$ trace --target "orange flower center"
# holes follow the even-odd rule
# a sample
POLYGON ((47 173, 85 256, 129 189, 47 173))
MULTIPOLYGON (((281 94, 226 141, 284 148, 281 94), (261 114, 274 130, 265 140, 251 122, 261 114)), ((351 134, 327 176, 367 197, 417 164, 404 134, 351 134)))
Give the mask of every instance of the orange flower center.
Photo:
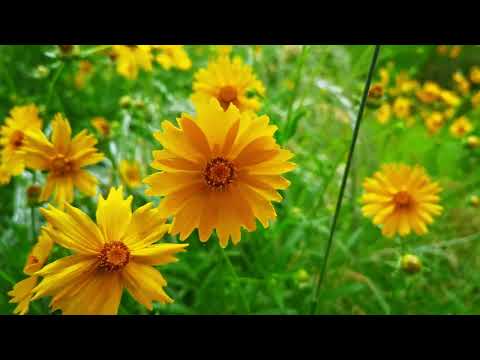
POLYGON ((461 134, 465 133, 466 129, 463 125, 458 125, 457 129, 457 133, 461 134))
POLYGON ((225 111, 226 110, 227 110, 230 103, 235 101, 237 98, 237 91, 235 87, 227 85, 221 88, 219 94, 219 99, 221 104, 225 111))
POLYGON ((134 181, 135 181, 139 180, 138 171, 137 173, 136 169, 128 169, 126 172, 126 176, 129 180, 134 181))
POLYGON ((24 134, 23 132, 19 130, 15 130, 12 134, 10 138, 10 144, 16 149, 20 147, 23 143, 24 138, 24 134))
POLYGON ((208 162, 203 173, 206 182, 208 186, 212 189, 221 191, 225 190, 226 186, 233 182, 236 176, 235 169, 233 163, 227 160, 222 157, 218 157, 213 159, 208 162))
POLYGON ((412 202, 412 198, 411 198, 410 194, 405 191, 399 191, 399 192, 395 194, 393 200, 396 206, 401 208, 405 208, 410 206, 412 202))
POLYGON ((113 241, 115 242, 106 243, 98 256, 99 260, 97 267, 98 270, 110 272, 114 272, 118 271, 122 269, 128 264, 130 257, 130 251, 126 245, 119 241, 113 241))
POLYGON ((63 176, 68 174, 72 172, 73 168, 73 162, 69 159, 67 158, 63 155, 57 155, 51 162, 51 170, 53 174, 59 176, 63 176))

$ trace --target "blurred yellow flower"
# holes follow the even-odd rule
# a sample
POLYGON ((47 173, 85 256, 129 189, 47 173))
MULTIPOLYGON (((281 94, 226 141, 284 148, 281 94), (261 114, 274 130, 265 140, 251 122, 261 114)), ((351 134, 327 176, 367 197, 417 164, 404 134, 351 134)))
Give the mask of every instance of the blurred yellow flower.
POLYGON ((135 188, 141 186, 142 182, 141 181, 141 171, 138 162, 132 161, 122 160, 119 167, 121 176, 124 183, 131 188, 135 188))
POLYGON ((128 79, 136 79, 140 68, 146 71, 152 71, 152 62, 153 56, 151 52, 151 45, 113 45, 113 58, 115 59, 117 72, 128 79))
POLYGON ((2 161, 0 161, 0 186, 6 185, 10 182, 11 178, 12 175, 9 167, 5 165, 6 164, 2 161))
POLYGON ((50 306, 54 310, 61 309, 63 314, 117 315, 123 290, 125 287, 136 300, 151 310, 153 300, 168 304, 174 301, 164 292, 166 282, 162 275, 152 266, 163 265, 176 261, 175 254, 185 249, 186 244, 155 244, 169 230, 169 225, 165 225, 165 219, 159 216, 159 212, 149 203, 132 212, 131 208, 132 196, 124 200, 122 186, 117 189, 111 188, 106 200, 100 195, 96 215, 96 223, 91 220, 88 215, 79 209, 67 204, 65 212, 51 206, 39 210, 54 230, 45 229, 48 235, 59 245, 72 251, 74 254, 48 264, 35 274, 44 278, 34 289, 32 300, 47 296, 53 296, 50 306))
POLYGON ((470 79, 472 83, 476 84, 480 84, 480 67, 476 66, 475 66, 471 68, 470 73, 470 79))
POLYGON ((475 108, 479 106, 480 104, 480 91, 479 91, 473 95, 471 99, 472 105, 475 108))
POLYGON ((201 102, 207 102, 212 98, 217 99, 226 112, 230 104, 235 105, 241 112, 250 110, 257 111, 260 107, 260 103, 256 96, 249 97, 248 92, 254 91, 263 96, 265 93, 265 89, 262 83, 256 77, 253 73, 251 67, 243 63, 240 58, 236 58, 232 61, 227 57, 223 56, 214 61, 209 63, 207 68, 200 69, 195 75, 195 81, 193 85, 193 91, 192 100, 194 103, 201 102))
POLYGON ((404 71, 402 71, 396 76, 395 80, 396 84, 396 88, 391 90, 392 94, 392 95, 396 96, 402 94, 407 94, 415 90, 419 87, 419 84, 417 80, 411 79, 408 73, 404 71))
POLYGON ((278 127, 269 124, 269 118, 265 115, 259 116, 252 112, 240 112, 235 106, 231 106, 225 112, 216 99, 212 99, 207 103, 199 103, 196 108, 196 119, 184 113, 178 120, 179 129, 167 121, 163 123, 163 131, 154 134, 155 138, 162 144, 163 150, 153 152, 154 160, 150 166, 160 171, 148 177, 143 181, 151 187, 146 191, 146 195, 164 196, 159 206, 159 215, 163 217, 173 216, 171 235, 180 234, 180 240, 184 240, 198 227, 200 240, 206 242, 215 228, 222 247, 226 247, 230 238, 235 245, 241 238, 241 226, 252 232, 256 227, 255 219, 259 219, 265 228, 269 226, 269 221, 275 219, 276 213, 270 201, 280 202, 283 198, 276 190, 288 188, 289 182, 281 175, 294 169, 296 164, 287 161, 294 156, 291 152, 280 148, 273 136, 278 127))
POLYGON ((91 119, 91 123, 94 128, 104 137, 108 137, 110 135, 111 127, 109 122, 103 117, 95 117, 91 119))
POLYGON ((453 91, 446 90, 442 90, 440 93, 440 97, 444 103, 445 102, 448 105, 454 107, 458 106, 460 104, 461 100, 453 91))
POLYGON ((156 60, 164 69, 169 70, 173 67, 182 70, 186 70, 191 69, 192 63, 187 53, 182 45, 153 45, 152 48, 156 50, 159 50, 159 54, 156 55, 156 60))
POLYGON ((445 55, 447 54, 449 49, 447 45, 438 45, 436 49, 437 49, 437 53, 440 55, 445 55))
POLYGON ((442 190, 438 184, 431 181, 424 169, 420 166, 413 167, 402 164, 386 164, 371 177, 365 179, 363 186, 365 192, 362 197, 362 211, 365 217, 372 218, 374 225, 382 225, 382 235, 391 238, 397 233, 401 236, 410 234, 412 230, 418 235, 422 235, 428 232, 426 225, 433 223, 433 216, 439 215, 442 211, 442 207, 438 205, 439 199, 438 193, 442 190))
POLYGON ((450 58, 454 59, 458 58, 462 50, 462 47, 459 45, 454 45, 451 49, 449 54, 450 58))
POLYGON ((477 136, 471 135, 473 136, 468 136, 467 141, 468 146, 473 149, 480 147, 480 138, 477 136))
POLYGON ((383 85, 379 83, 376 83, 371 86, 368 93, 368 97, 371 99, 379 99, 383 96, 384 92, 383 85))
POLYGON ((391 105, 387 103, 383 103, 379 108, 376 113, 376 117, 377 121, 381 124, 385 124, 390 120, 391 112, 391 105))
POLYGON ((450 131, 453 136, 458 137, 462 137, 467 134, 473 130, 473 126, 466 116, 462 116, 455 120, 455 121, 450 127, 450 131))
POLYGON ((444 116, 442 113, 438 112, 433 112, 425 119, 426 126, 428 130, 431 134, 436 134, 442 127, 444 123, 444 116))
POLYGON ((75 85, 77 89, 81 89, 85 87, 87 77, 91 74, 93 67, 92 63, 86 60, 81 60, 79 63, 79 68, 76 74, 74 79, 75 85))
MULTIPOLYGON (((11 298, 10 303, 16 303, 18 304, 14 311, 15 314, 25 315, 28 311, 30 302, 33 295, 32 292, 33 288, 37 285, 38 277, 35 273, 42 268, 50 253, 54 243, 51 238, 45 230, 49 225, 43 227, 37 242, 32 249, 28 256, 23 272, 30 276, 17 283, 8 294, 11 298)), ((54 230, 51 227, 50 230, 54 230)))
POLYGON ((422 88, 416 92, 416 95, 418 99, 424 103, 429 104, 435 101, 440 98, 442 88, 437 83, 430 81, 426 81, 428 82, 425 82, 422 88))
POLYGON ((5 123, 0 130, 0 144, 2 147, 2 163, 8 170, 11 175, 18 175, 24 171, 25 165, 24 156, 22 150, 25 138, 25 133, 30 130, 36 130, 40 131, 42 126, 42 119, 38 116, 39 110, 35 105, 31 104, 31 105, 13 107, 10 112, 10 116, 6 118, 5 123))
POLYGON ((92 136, 88 134, 87 130, 83 130, 72 139, 69 121, 57 112, 52 122, 52 130, 51 141, 40 131, 26 133, 24 151, 26 164, 29 168, 48 172, 47 182, 41 194, 40 201, 47 201, 55 191, 54 200, 61 208, 65 200, 69 203, 73 202, 74 187, 78 187, 80 191, 90 196, 95 196, 97 185, 97 179, 82 168, 100 162, 104 157, 103 153, 98 153, 95 147, 97 140, 92 136))
POLYGON ((461 72, 458 71, 453 74, 453 79, 456 84, 457 87, 459 92, 464 95, 468 93, 470 90, 470 84, 466 78, 461 72))
POLYGON ((453 108, 447 108, 444 112, 443 114, 445 119, 449 119, 453 117, 455 113, 455 109, 453 108))
POLYGON ((386 68, 381 68, 379 71, 380 79, 380 83, 384 88, 388 86, 390 77, 389 72, 386 68))
POLYGON ((409 117, 411 114, 411 106, 412 104, 410 100, 404 97, 399 97, 397 98, 396 98, 393 104, 393 111, 396 116, 401 119, 405 119, 409 117))
POLYGON ((217 53, 219 57, 225 56, 229 56, 231 53, 233 49, 233 46, 229 45, 220 45, 216 46, 217 53))

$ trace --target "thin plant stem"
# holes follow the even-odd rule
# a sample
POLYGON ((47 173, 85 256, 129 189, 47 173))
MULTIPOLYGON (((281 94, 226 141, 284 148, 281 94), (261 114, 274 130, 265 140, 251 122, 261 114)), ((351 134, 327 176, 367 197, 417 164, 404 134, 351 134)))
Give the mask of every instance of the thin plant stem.
POLYGON ((380 45, 375 45, 374 51, 371 62, 361 101, 354 128, 346 165, 342 179, 340 190, 338 197, 335 211, 331 225, 322 266, 320 274, 317 278, 313 296, 312 307, 312 312, 316 313, 318 305, 318 297, 320 288, 324 281, 327 267, 336 227, 341 208, 343 198, 350 169, 355 148, 358 136, 362 118, 370 86, 377 60, 380 49, 380 45))
POLYGON ((63 69, 65 65, 65 64, 63 61, 59 66, 50 84, 48 92, 46 104, 46 106, 47 110, 49 106, 51 101, 55 85, 58 80, 63 69))
POLYGON ((224 248, 221 248, 221 251, 226 262, 229 268, 235 283, 235 287, 236 287, 239 293, 243 303, 246 313, 247 314, 251 313, 250 312, 250 308, 247 300, 240 286, 240 280, 227 253, 225 252, 224 248))

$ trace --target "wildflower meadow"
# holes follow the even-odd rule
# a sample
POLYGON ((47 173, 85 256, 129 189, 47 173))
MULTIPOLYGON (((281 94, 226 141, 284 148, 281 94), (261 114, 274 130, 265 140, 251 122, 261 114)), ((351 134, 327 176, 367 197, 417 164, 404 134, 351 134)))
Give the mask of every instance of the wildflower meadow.
POLYGON ((198 314, 247 315, 372 314, 476 314, 480 306, 479 246, 480 236, 480 50, 479 46, 441 45, 51 45, 1 45, 0 54, 0 315, 161 315, 198 314))

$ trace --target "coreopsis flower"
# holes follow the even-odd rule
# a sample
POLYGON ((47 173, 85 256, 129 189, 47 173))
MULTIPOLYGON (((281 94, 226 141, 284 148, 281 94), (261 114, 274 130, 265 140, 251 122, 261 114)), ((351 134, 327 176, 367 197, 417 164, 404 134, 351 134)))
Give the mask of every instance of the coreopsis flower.
POLYGON ((224 56, 229 56, 231 53, 233 49, 233 46, 229 45, 220 45, 216 46, 217 53, 219 57, 224 56))
POLYGON ((393 104, 393 111, 396 116, 401 119, 407 119, 411 114, 411 106, 412 104, 410 100, 404 97, 400 97, 396 98, 393 104))
POLYGON ((74 79, 75 85, 77 89, 81 89, 85 87, 86 81, 88 77, 91 73, 93 71, 93 67, 92 63, 86 60, 83 60, 79 62, 79 68, 76 74, 74 79))
POLYGON ((376 112, 376 117, 377 121, 381 124, 385 124, 390 120, 391 114, 391 105, 387 103, 383 103, 376 112))
POLYGON ((124 183, 128 186, 132 188, 138 187, 142 185, 141 178, 141 171, 138 162, 134 161, 121 160, 119 167, 121 176, 124 183))
POLYGON ((362 197, 362 211, 365 217, 372 218, 374 225, 382 225, 382 234, 387 237, 392 237, 397 233, 401 236, 410 234, 412 230, 419 235, 427 234, 427 224, 433 223, 433 217, 442 213, 442 208, 439 204, 438 193, 442 190, 437 183, 431 181, 422 167, 418 166, 411 167, 403 164, 386 164, 371 177, 365 179, 363 186, 365 191, 362 197))
POLYGON ((110 135, 111 127, 109 122, 103 117, 95 117, 91 119, 91 124, 98 132, 100 134, 104 137, 108 137, 110 135))
POLYGON ((462 50, 462 46, 458 45, 455 45, 451 48, 449 56, 452 59, 457 59, 459 56, 462 50))
POLYGON ((61 114, 57 113, 52 122, 52 129, 51 142, 41 131, 29 132, 26 135, 23 150, 26 164, 29 168, 48 172, 47 180, 40 197, 40 201, 47 201, 54 192, 54 201, 62 207, 64 201, 72 203, 74 194, 74 187, 78 188, 81 192, 89 196, 95 196, 98 180, 83 168, 100 162, 105 156, 94 147, 98 141, 85 130, 81 131, 72 140, 70 124, 61 114))
POLYGON ((473 126, 471 122, 464 116, 462 116, 455 120, 455 121, 450 127, 450 133, 455 137, 462 137, 467 134, 471 132, 473 130, 473 126))
POLYGON ((281 201, 282 197, 276 190, 288 188, 289 182, 281 175, 295 168, 295 164, 287 161, 293 157, 292 152, 280 148, 273 136, 277 128, 269 123, 268 116, 258 116, 252 112, 240 112, 235 106, 231 106, 225 112, 216 99, 212 99, 207 103, 197 104, 197 118, 184 114, 178 119, 179 129, 166 120, 163 124, 163 131, 154 134, 156 139, 162 144, 163 150, 155 151, 152 167, 161 171, 151 175, 143 181, 151 187, 145 192, 149 195, 164 196, 159 206, 159 214, 164 217, 173 216, 172 235, 180 234, 180 239, 185 240, 197 227, 201 241, 206 242, 215 228, 222 248, 228 245, 229 238, 236 245, 240 240, 242 226, 249 231, 254 231, 256 227, 255 219, 259 219, 264 227, 269 227, 269 221, 275 219, 276 213, 270 201, 281 201))
POLYGON ((474 149, 480 147, 480 138, 477 136, 472 135, 467 138, 467 144, 470 148, 474 149))
POLYGON ((476 66, 475 66, 470 69, 470 81, 474 84, 480 84, 480 67, 476 66))
POLYGON ((212 98, 217 99, 225 111, 231 104, 235 105, 241 112, 251 110, 256 111, 260 108, 260 103, 257 97, 249 97, 247 93, 255 91, 262 96, 265 94, 265 89, 262 83, 256 77, 253 73, 251 67, 243 63, 239 57, 232 60, 225 56, 223 56, 208 64, 207 68, 200 69, 195 75, 195 81, 193 85, 193 89, 194 93, 192 97, 193 102, 207 102, 212 98))
POLYGON ((2 160, 0 163, 0 186, 6 185, 10 182, 12 174, 10 170, 11 170, 2 160))
POLYGON ((63 258, 45 266, 34 274, 44 277, 39 285, 34 288, 32 300, 47 296, 52 296, 51 306, 53 311, 59 309, 65 314, 99 314, 112 315, 117 314, 123 290, 125 287, 135 299, 152 311, 152 300, 167 304, 174 301, 163 291, 167 283, 158 270, 154 266, 167 264, 176 261, 175 254, 185 250, 186 244, 157 243, 170 228, 159 215, 159 211, 149 203, 132 212, 131 208, 132 196, 124 199, 122 187, 111 189, 106 200, 100 195, 96 215, 96 223, 80 210, 68 204, 64 212, 52 206, 41 209, 41 213, 53 228, 45 230, 57 244, 72 251, 73 255, 63 258))
POLYGON ((449 106, 453 107, 457 107, 461 103, 461 99, 455 94, 455 92, 448 90, 442 90, 440 93, 440 97, 443 102, 449 106))
POLYGON ((470 84, 466 78, 461 72, 457 71, 452 75, 454 82, 455 82, 459 92, 464 95, 468 93, 470 90, 470 84))
POLYGON ((375 83, 377 84, 373 84, 369 90, 368 95, 369 98, 374 99, 380 99, 383 95, 384 94, 383 85, 379 83, 375 83))
POLYGON ((29 253, 23 272, 29 276, 25 279, 18 282, 8 294, 11 298, 10 303, 16 303, 18 304, 14 311, 15 314, 25 315, 28 311, 30 302, 33 295, 32 292, 33 288, 38 284, 38 276, 34 274, 42 268, 47 259, 48 258, 54 243, 49 234, 45 231, 45 227, 43 227, 37 242, 29 253))
POLYGON ((136 79, 140 68, 146 71, 152 71, 152 64, 153 56, 151 52, 151 45, 113 45, 113 58, 115 59, 117 72, 128 79, 136 79))
POLYGON ((10 116, 6 118, 5 123, 0 130, 0 144, 2 147, 2 158, 3 166, 9 169, 9 173, 12 175, 18 175, 24 171, 25 165, 24 156, 22 152, 22 148, 24 144, 25 136, 26 132, 30 130, 41 130, 42 124, 42 120, 39 116, 39 109, 33 104, 23 106, 17 106, 10 110, 10 116))
POLYGON ((385 88, 388 86, 390 78, 390 75, 388 69, 384 68, 382 68, 379 70, 380 80, 380 84, 385 88))
POLYGON ((425 122, 427 128, 430 133, 431 134, 435 134, 443 127, 444 123, 444 116, 441 112, 435 111, 430 114, 430 115, 426 117, 425 122))
POLYGON ((404 254, 406 255, 402 256, 400 264, 403 271, 410 274, 418 273, 421 270, 422 266, 421 260, 415 255, 411 254, 404 254))
POLYGON ((408 94, 412 92, 417 89, 419 85, 418 81, 415 80, 410 78, 409 74, 406 72, 401 72, 396 76, 395 81, 397 86, 390 91, 393 96, 397 96, 403 94, 408 94))
POLYGON ((191 68, 192 64, 191 60, 182 45, 155 45, 151 47, 159 51, 159 54, 156 55, 156 60, 164 69, 169 70, 173 67, 182 70, 187 70, 191 68))
POLYGON ((429 104, 439 99, 441 94, 442 89, 441 88, 437 83, 430 81, 428 81, 424 83, 422 88, 416 92, 416 95, 419 100, 424 103, 429 104))
POLYGON ((480 91, 479 91, 473 95, 471 99, 472 105, 475 108, 479 106, 480 104, 480 91))

